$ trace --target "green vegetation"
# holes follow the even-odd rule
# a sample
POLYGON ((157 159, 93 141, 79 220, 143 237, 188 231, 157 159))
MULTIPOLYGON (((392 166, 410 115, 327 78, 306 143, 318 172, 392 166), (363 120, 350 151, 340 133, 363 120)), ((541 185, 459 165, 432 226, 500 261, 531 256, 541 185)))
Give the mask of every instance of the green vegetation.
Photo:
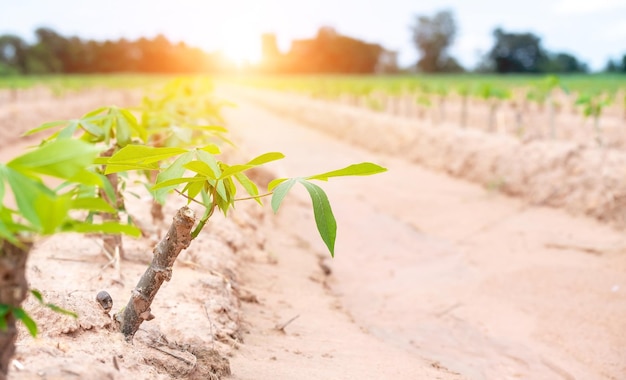
MULTIPOLYGON (((468 114, 476 109, 476 104, 487 110, 488 114, 484 125, 477 126, 490 133, 498 131, 496 115, 504 105, 509 105, 514 119, 506 132, 512 132, 521 139, 530 128, 533 134, 553 139, 557 138, 557 114, 566 107, 582 116, 594 116, 596 140, 601 141, 599 122, 600 115, 607 111, 597 110, 598 106, 604 110, 611 108, 613 117, 617 112, 626 116, 626 102, 626 77, 621 75, 573 75, 563 76, 511 75, 503 76, 499 75, 450 74, 444 75, 356 76, 325 75, 313 76, 255 76, 223 77, 224 82, 264 89, 293 92, 327 100, 353 99, 352 104, 365 104, 372 109, 384 112, 383 104, 400 104, 409 99, 422 120, 428 109, 433 108, 437 113, 437 124, 448 120, 447 111, 455 101, 460 112, 460 119, 451 121, 463 127, 468 127, 468 114), (537 107, 537 112, 529 107, 533 104, 537 107), (373 101, 372 94, 377 95, 373 101)), ((412 115, 411 111, 405 111, 404 115, 412 115)))
MULTIPOLYGON (((450 91, 457 91, 461 88, 469 88, 469 93, 474 94, 481 85, 486 84, 507 90, 545 85, 547 77, 532 75, 491 75, 459 74, 440 75, 413 75, 379 76, 314 75, 310 76, 296 75, 255 76, 223 77, 230 82, 277 90, 293 91, 305 94, 315 94, 319 97, 335 98, 344 93, 359 95, 367 88, 383 92, 392 95, 400 93, 413 93, 423 85, 433 88, 445 87, 450 91)), ((596 75, 571 75, 559 77, 559 85, 565 87, 571 92, 615 92, 626 89, 626 76, 614 74, 598 74, 596 75)))
MULTIPOLYGON (((302 185, 310 194, 317 228, 330 253, 334 257, 337 226, 327 195, 314 181, 326 181, 336 177, 373 175, 387 170, 373 163, 362 163, 310 176, 277 179, 271 182, 266 193, 261 194, 257 185, 245 173, 249 170, 285 157, 281 152, 265 153, 244 163, 230 164, 220 160, 221 145, 231 142, 223 135, 228 132, 222 125, 206 125, 207 122, 221 122, 220 107, 224 104, 210 97, 211 86, 201 80, 183 80, 171 82, 157 96, 145 99, 143 107, 133 110, 112 106, 99 108, 77 119, 45 123, 29 133, 56 130, 36 148, 0 166, 0 275, 0 340, 3 354, 0 361, 0 375, 6 376, 17 333, 15 320, 21 320, 33 335, 37 333, 37 325, 20 306, 29 291, 26 279, 26 262, 32 243, 37 236, 68 232, 119 234, 123 233, 138 237, 142 233, 135 225, 121 223, 118 213, 123 211, 123 200, 129 193, 119 178, 141 178, 156 200, 166 201, 165 194, 175 192, 205 209, 198 222, 194 213, 187 205, 178 210, 168 232, 154 250, 153 260, 133 291, 128 305, 113 317, 127 341, 131 341, 140 324, 151 319, 150 306, 162 283, 170 280, 173 265, 179 253, 197 237, 217 209, 227 216, 236 202, 253 200, 261 204, 264 197, 271 197, 272 209, 277 212, 284 198, 296 183, 302 185), (47 186, 44 177, 53 177, 65 181, 54 189, 47 186), (245 191, 247 196, 237 197, 238 191, 245 191)), ((43 304, 58 311, 70 313, 43 301, 40 293, 35 291, 33 295, 43 304)))

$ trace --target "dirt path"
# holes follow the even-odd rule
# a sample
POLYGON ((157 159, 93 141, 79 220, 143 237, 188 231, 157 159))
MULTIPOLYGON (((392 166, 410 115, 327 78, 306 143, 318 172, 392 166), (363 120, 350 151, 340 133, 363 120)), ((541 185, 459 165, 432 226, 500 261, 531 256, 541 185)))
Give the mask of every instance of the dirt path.
POLYGON ((228 94, 240 107, 227 111, 227 118, 251 154, 267 151, 283 151, 288 158, 274 167, 281 175, 307 175, 362 161, 373 161, 389 167, 389 172, 377 177, 339 180, 325 185, 339 224, 336 259, 328 261, 333 275, 326 281, 318 266, 318 257, 325 254, 310 213, 305 211, 306 194, 301 194, 279 214, 277 231, 268 238, 277 264, 258 262, 247 267, 244 274, 262 304, 245 306, 246 319, 251 326, 244 347, 231 361, 236 379, 327 378, 343 379, 364 378, 430 379, 435 378, 505 379, 514 378, 551 379, 620 379, 626 371, 626 328, 626 252, 623 234, 588 219, 574 218, 558 210, 525 206, 521 202, 455 179, 425 170, 402 160, 357 149, 228 94), (275 325, 297 315, 301 316, 286 327, 286 336, 274 330, 275 325), (285 238, 288 228, 299 233, 285 238), (331 290, 327 291, 319 283, 328 283, 331 290))

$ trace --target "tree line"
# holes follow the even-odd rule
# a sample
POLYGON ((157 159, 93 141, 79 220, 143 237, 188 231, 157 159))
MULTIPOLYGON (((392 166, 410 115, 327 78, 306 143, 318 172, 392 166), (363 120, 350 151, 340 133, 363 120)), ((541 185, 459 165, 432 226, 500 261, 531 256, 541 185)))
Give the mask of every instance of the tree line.
MULTIPOLYGON (((550 52, 542 46, 540 37, 530 32, 517 33, 508 32, 501 28, 496 28, 493 32, 494 44, 490 50, 485 54, 474 71, 486 73, 532 73, 536 74, 547 73, 589 73, 589 66, 573 55, 565 52, 550 52)), ((446 72, 458 72, 466 70, 449 54, 449 49, 454 41, 457 31, 456 23, 452 11, 438 11, 434 16, 421 15, 417 16, 411 28, 413 35, 413 41, 421 56, 416 66, 418 71, 427 73, 446 72)), ((620 61, 609 60, 605 71, 626 73, 626 53, 620 61)))
POLYGON ((293 40, 289 51, 283 54, 279 51, 275 34, 265 34, 262 38, 263 59, 257 70, 267 73, 345 73, 356 74, 379 73, 394 73, 398 71, 395 52, 386 50, 381 44, 370 43, 340 34, 332 27, 321 27, 315 37, 311 39, 293 40))
POLYGON ((152 73, 189 73, 214 71, 221 65, 219 54, 208 54, 200 49, 188 46, 184 42, 173 43, 161 34, 151 39, 143 38, 133 41, 124 39, 103 41, 85 40, 75 36, 65 37, 49 28, 39 28, 35 30, 36 41, 30 45, 17 35, 0 35, 0 74, 35 74, 66 73, 70 74, 89 73, 135 72, 152 73))
MULTIPOLYGON (((124 39, 100 41, 82 39, 76 36, 66 37, 49 28, 42 27, 35 30, 35 42, 30 44, 17 35, 0 35, 0 74, 97 73, 127 72, 132 73, 179 73, 220 72, 233 70, 233 66, 218 52, 209 53, 181 42, 173 43, 161 34, 151 39, 143 38, 132 41, 124 39)), ((418 62, 412 67, 400 69, 397 62, 397 52, 388 50, 379 44, 371 43, 340 34, 332 28, 322 26, 314 38, 293 41, 290 50, 284 54, 279 51, 276 42, 276 36, 269 34, 262 36, 263 61, 259 64, 246 67, 250 71, 281 73, 346 73, 353 74, 410 72, 439 73, 470 72, 448 53, 457 35, 456 21, 451 11, 439 11, 432 16, 417 15, 411 28, 413 42, 420 55, 418 62)), ((550 52, 542 46, 541 38, 531 32, 515 33, 498 28, 493 31, 494 44, 472 71, 484 73, 589 73, 589 67, 575 56, 565 52, 550 52)), ((614 73, 626 73, 626 54, 619 60, 609 60, 604 71, 614 73)))

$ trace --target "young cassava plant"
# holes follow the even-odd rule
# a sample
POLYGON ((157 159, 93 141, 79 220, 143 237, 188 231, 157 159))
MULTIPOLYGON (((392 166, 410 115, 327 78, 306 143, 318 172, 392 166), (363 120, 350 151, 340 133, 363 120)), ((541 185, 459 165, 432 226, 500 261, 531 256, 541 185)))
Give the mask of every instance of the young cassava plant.
MULTIPOLYGON (((135 116, 127 109, 114 106, 97 108, 78 119, 49 122, 27 132, 28 135, 52 129, 58 130, 44 141, 71 139, 78 135, 78 139, 102 148, 102 156, 108 156, 137 139, 147 141, 147 131, 138 122, 135 116)), ((126 211, 122 194, 125 183, 117 174, 110 174, 105 177, 109 180, 93 190, 99 192, 101 197, 107 201, 113 208, 112 212, 100 212, 103 220, 119 222, 121 213, 126 211)), ((102 242, 104 252, 110 257, 124 257, 124 253, 121 234, 104 234, 102 242)))
POLYGON ((326 193, 313 181, 325 181, 336 177, 373 175, 387 170, 373 163, 354 164, 339 170, 303 177, 275 179, 268 186, 268 194, 259 194, 258 186, 246 176, 245 171, 285 157, 282 153, 272 152, 261 155, 243 164, 230 165, 217 159, 219 152, 214 145, 193 149, 128 145, 109 158, 102 157, 97 161, 106 166, 105 174, 130 171, 159 170, 160 174, 153 191, 161 190, 176 191, 189 201, 203 205, 204 214, 197 220, 192 210, 186 206, 178 210, 167 233, 154 249, 153 260, 138 282, 126 306, 114 316, 127 341, 131 341, 139 327, 144 321, 152 319, 151 305, 162 283, 171 279, 173 265, 180 252, 188 247, 204 227, 216 209, 227 215, 237 201, 254 200, 260 203, 262 198, 271 196, 272 209, 276 212, 287 194, 297 184, 304 186, 311 198, 317 230, 333 257, 336 235, 336 222, 326 193), (237 184, 245 191, 248 196, 237 198, 237 184))
POLYGON ((600 125, 600 119, 603 109, 611 104, 613 100, 612 94, 604 93, 600 93, 594 94, 590 93, 586 93, 579 96, 575 104, 582 107, 583 114, 585 118, 592 117, 596 143, 600 148, 603 144, 602 133, 600 125))
MULTIPOLYGON (((81 186, 101 186, 105 178, 87 169, 101 152, 92 145, 80 140, 63 139, 51 141, 13 159, 5 164, 0 164, 0 379, 5 379, 8 372, 10 360, 14 352, 17 334, 16 321, 21 320, 33 336, 37 334, 37 325, 21 306, 29 291, 29 287, 26 278, 26 264, 34 239, 38 236, 66 232, 89 233, 93 232, 124 233, 136 236, 140 233, 135 227, 114 222, 105 222, 97 224, 75 218, 70 213, 77 210, 89 212, 114 212, 113 208, 101 198, 81 191, 81 186), (52 177, 66 181, 56 189, 49 188, 44 181, 44 177, 52 177)), ((44 305, 58 311, 74 315, 51 304, 46 304, 38 291, 31 290, 32 294, 44 305)))

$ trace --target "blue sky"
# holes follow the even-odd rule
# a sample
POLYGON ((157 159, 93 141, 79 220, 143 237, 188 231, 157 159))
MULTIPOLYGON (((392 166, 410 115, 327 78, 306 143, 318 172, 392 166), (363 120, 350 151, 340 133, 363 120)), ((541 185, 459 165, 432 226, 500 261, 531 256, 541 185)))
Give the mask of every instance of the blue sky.
POLYGON ((31 41, 33 37, 33 30, 39 26, 48 26, 63 34, 97 39, 150 37, 161 33, 174 40, 183 40, 190 44, 209 50, 223 49, 231 56, 239 59, 259 56, 260 34, 266 32, 277 33, 281 49, 287 50, 292 39, 312 37, 321 25, 335 27, 339 33, 381 44, 390 49, 399 51, 400 64, 406 65, 417 61, 418 54, 411 42, 410 27, 417 15, 433 15, 437 10, 451 9, 456 17, 458 36, 450 52, 465 65, 471 67, 476 64, 478 55, 487 51, 493 45, 492 30, 499 26, 508 31, 523 32, 530 31, 541 37, 544 47, 552 51, 563 51, 574 54, 595 69, 603 68, 608 58, 617 58, 626 53, 626 0, 527 0, 514 2, 485 0, 414 1, 402 0, 326 0, 306 1, 284 0, 181 0, 175 1, 153 0, 110 0, 101 2, 72 0, 0 0, 0 34, 15 33, 31 41))

